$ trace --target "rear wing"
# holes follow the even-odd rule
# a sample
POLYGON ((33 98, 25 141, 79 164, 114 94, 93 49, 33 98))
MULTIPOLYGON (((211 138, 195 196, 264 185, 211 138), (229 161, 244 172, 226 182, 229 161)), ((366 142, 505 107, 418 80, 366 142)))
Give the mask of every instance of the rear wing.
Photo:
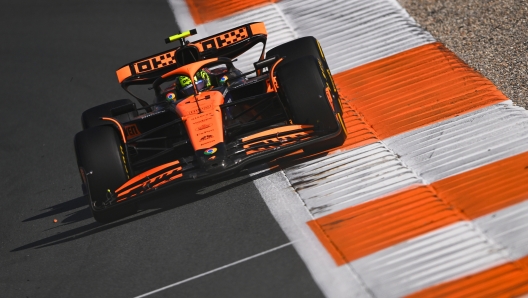
POLYGON ((119 83, 125 88, 130 85, 141 84, 150 84, 161 75, 186 64, 205 59, 220 57, 226 57, 232 59, 247 51, 258 43, 263 43, 263 48, 261 59, 264 57, 267 32, 264 23, 260 22, 246 24, 181 46, 129 63, 125 65, 116 71, 119 83))

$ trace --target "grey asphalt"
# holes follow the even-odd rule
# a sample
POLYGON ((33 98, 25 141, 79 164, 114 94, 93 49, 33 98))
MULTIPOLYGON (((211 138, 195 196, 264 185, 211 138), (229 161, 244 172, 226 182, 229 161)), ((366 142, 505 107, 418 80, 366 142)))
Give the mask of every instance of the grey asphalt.
MULTIPOLYGON (((0 16, 1 43, 0 118, 0 297, 133 297, 195 276, 288 243, 288 239, 274 219, 248 176, 244 173, 204 184, 164 190, 153 199, 140 204, 140 213, 111 224, 103 225, 94 222, 82 193, 73 150, 73 136, 80 128, 80 113, 89 107, 128 96, 117 84, 115 70, 126 63, 167 49, 164 38, 177 32, 173 14, 165 0, 60 0, 34 1, 3 1, 0 16)), ((190 281, 158 293, 152 297, 318 297, 322 295, 302 261, 291 245, 267 254, 190 281)))
POLYGON ((528 108, 528 0, 398 0, 417 21, 422 27, 431 32, 436 39, 444 44, 470 66, 478 71, 493 82, 502 92, 518 106, 528 108))

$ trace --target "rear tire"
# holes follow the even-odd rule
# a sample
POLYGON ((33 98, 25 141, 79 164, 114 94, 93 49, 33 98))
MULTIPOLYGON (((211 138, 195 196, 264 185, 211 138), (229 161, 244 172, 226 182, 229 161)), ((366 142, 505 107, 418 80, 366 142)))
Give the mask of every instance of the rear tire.
POLYGON ((112 113, 112 109, 123 106, 128 105, 134 103, 129 99, 121 99, 93 107, 83 112, 81 118, 81 122, 84 129, 107 124, 109 122, 99 119, 102 117, 110 117, 115 119, 121 122, 127 122, 131 120, 138 115, 137 111, 129 112, 114 116, 112 113))
POLYGON ((98 126, 79 132, 75 137, 74 142, 78 166, 88 193, 89 205, 95 220, 102 223, 110 222, 134 213, 137 211, 137 203, 128 203, 108 209, 97 210, 94 206, 101 206, 106 199, 107 190, 109 189, 113 191, 123 184, 129 179, 125 163, 127 159, 122 152, 123 147, 116 131, 112 126, 98 126))
MULTIPOLYGON (((322 74, 319 66, 319 62, 314 56, 305 56, 295 60, 279 65, 276 72, 279 85, 280 96, 286 101, 290 111, 293 122, 297 124, 309 124, 314 126, 315 130, 324 131, 329 133, 337 131, 342 124, 337 120, 326 94, 326 82, 322 74)), ((311 145, 304 148, 304 151, 311 153, 321 151, 342 145, 347 136, 345 130, 341 127, 341 133, 336 137, 318 144, 311 145)))

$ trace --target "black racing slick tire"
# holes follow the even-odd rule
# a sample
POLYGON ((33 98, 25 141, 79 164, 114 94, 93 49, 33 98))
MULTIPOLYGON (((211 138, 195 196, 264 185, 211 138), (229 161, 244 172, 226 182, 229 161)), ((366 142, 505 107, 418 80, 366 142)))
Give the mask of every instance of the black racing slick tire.
POLYGON ((319 66, 324 74, 324 78, 327 84, 330 88, 330 91, 332 95, 336 112, 342 115, 342 109, 337 90, 333 78, 322 49, 317 39, 311 36, 307 36, 293 40, 278 46, 270 50, 266 53, 266 57, 278 56, 284 59, 281 63, 286 63, 305 56, 313 56, 321 62, 319 66))
POLYGON ((107 124, 108 122, 99 118, 104 117, 110 117, 115 119, 122 123, 127 122, 131 120, 138 115, 137 110, 129 111, 116 115, 113 114, 112 110, 122 107, 131 107, 132 104, 135 109, 134 103, 129 99, 122 99, 110 102, 93 107, 83 112, 81 118, 81 122, 83 129, 85 129, 93 127, 107 124))
POLYGON ((132 214, 137 211, 137 204, 133 202, 129 203, 122 203, 107 209, 101 208, 103 203, 107 200, 108 190, 114 191, 128 180, 129 176, 123 146, 116 130, 110 126, 98 126, 78 132, 74 139, 74 143, 78 166, 86 189, 92 214, 95 220, 102 223, 110 222, 132 214))
POLYGON ((342 145, 346 138, 346 132, 335 113, 335 105, 332 106, 326 92, 327 84, 319 66, 319 60, 312 56, 304 56, 295 60, 282 64, 278 65, 276 74, 279 87, 279 94, 285 101, 290 112, 294 124, 309 124, 314 126, 315 131, 323 131, 326 133, 334 133, 340 129, 340 134, 333 138, 318 144, 310 145, 302 149, 306 152, 313 153, 325 150, 342 145))
POLYGON ((266 55, 267 58, 274 56, 278 56, 284 58, 284 62, 288 62, 304 56, 312 56, 320 60, 324 63, 326 63, 323 52, 316 38, 310 36, 299 38, 275 47, 267 52, 266 55))

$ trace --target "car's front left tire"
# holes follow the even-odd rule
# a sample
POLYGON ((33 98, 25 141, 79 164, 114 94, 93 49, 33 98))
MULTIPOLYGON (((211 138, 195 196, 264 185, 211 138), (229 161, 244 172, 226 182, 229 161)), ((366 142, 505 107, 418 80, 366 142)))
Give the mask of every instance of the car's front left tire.
POLYGON ((123 184, 129 179, 129 175, 123 145, 115 128, 111 126, 96 126, 77 133, 74 139, 75 150, 79 169, 86 189, 91 211, 95 220, 102 223, 113 221, 134 213, 137 211, 137 203, 123 203, 107 209, 102 208, 103 203, 107 201, 108 190, 113 191, 123 184))

